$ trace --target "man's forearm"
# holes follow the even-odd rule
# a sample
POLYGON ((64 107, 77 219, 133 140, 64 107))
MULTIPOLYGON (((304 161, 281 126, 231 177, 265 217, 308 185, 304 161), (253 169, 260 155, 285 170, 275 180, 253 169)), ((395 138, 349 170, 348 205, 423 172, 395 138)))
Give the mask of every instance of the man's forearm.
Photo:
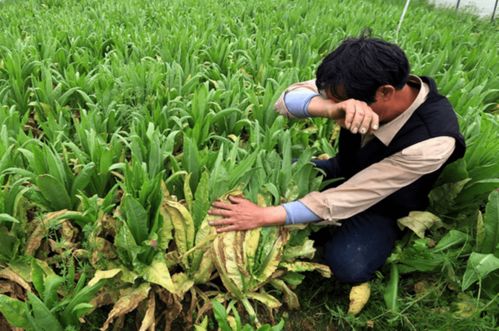
POLYGON ((284 101, 290 113, 297 118, 318 117, 328 118, 335 120, 341 118, 341 114, 333 101, 322 97, 321 95, 307 89, 299 89, 288 92, 284 97, 284 101))
POLYGON ((341 119, 344 115, 336 105, 338 105, 334 101, 325 98, 320 95, 318 95, 311 99, 308 105, 308 113, 313 117, 319 117, 328 118, 334 120, 341 119))

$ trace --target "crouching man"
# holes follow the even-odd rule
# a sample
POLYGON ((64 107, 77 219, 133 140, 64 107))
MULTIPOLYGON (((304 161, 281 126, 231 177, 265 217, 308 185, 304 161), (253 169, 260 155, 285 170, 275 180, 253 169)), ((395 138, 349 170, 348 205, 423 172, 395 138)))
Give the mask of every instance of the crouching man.
POLYGON ((438 92, 435 81, 430 78, 411 75, 407 57, 397 45, 375 38, 348 38, 324 58, 317 70, 315 80, 292 84, 276 102, 276 110, 282 115, 293 118, 324 117, 335 121, 341 126, 338 154, 329 160, 314 161, 325 173, 325 179, 342 177, 342 181, 321 192, 310 192, 300 200, 273 207, 260 207, 243 198, 231 197, 231 203, 214 202, 210 213, 224 217, 212 223, 219 232, 250 229, 265 226, 314 222, 342 225, 328 232, 324 245, 324 258, 337 280, 355 285, 367 282, 385 262, 400 235, 396 220, 407 215, 411 210, 425 210, 428 205, 428 194, 445 165, 463 156, 465 151, 465 141, 459 129, 456 115, 449 101, 438 92))

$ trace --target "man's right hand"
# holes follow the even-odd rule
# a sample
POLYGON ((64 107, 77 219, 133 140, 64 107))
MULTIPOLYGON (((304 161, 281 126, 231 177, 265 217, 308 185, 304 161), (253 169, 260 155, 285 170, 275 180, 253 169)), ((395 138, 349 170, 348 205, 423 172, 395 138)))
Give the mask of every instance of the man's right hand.
POLYGON ((350 99, 343 101, 337 103, 330 99, 326 99, 320 96, 318 96, 311 99, 308 109, 309 113, 313 116, 327 117, 336 121, 339 125, 355 134, 359 133, 363 134, 377 130, 379 127, 379 116, 364 102, 353 99, 350 99))

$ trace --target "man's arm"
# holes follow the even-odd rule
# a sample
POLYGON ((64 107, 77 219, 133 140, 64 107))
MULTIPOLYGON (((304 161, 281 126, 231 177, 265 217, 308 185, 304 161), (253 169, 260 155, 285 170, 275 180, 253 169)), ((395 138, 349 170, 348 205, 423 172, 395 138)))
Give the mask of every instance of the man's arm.
POLYGON ((293 84, 289 87, 280 96, 275 105, 276 111, 283 115, 292 118, 322 117, 334 120, 341 126, 349 130, 354 134, 359 133, 363 134, 376 130, 379 126, 379 116, 364 102, 352 99, 339 102, 335 102, 319 94, 315 85, 315 80, 293 84))
POLYGON ((298 201, 274 207, 260 207, 243 198, 232 198, 231 203, 215 202, 209 214, 223 216, 224 218, 211 223, 220 232, 249 229, 262 226, 305 223, 321 220, 329 221, 334 224, 338 220, 348 218, 365 210, 400 189, 412 183, 422 176, 435 171, 442 167, 455 149, 455 140, 451 137, 435 137, 415 144, 366 168, 339 186, 322 192, 313 192, 298 201))
POLYGON ((429 139, 408 147, 403 150, 388 157, 377 163, 371 165, 358 173, 339 186, 322 192, 313 192, 298 200, 301 202, 322 220, 334 222, 341 219, 346 219, 369 208, 398 190, 412 183, 424 175, 431 173, 441 168, 455 149, 455 140, 451 137, 443 136, 429 139))

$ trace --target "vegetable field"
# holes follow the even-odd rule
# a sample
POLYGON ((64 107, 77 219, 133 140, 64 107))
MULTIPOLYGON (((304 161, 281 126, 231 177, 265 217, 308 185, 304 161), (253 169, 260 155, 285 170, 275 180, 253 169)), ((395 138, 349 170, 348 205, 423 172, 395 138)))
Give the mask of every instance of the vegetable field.
POLYGON ((435 9, 420 1, 412 1, 398 35, 396 29, 405 1, 314 1, 74 0, 0 1, 0 330, 21 329, 46 331, 93 330, 327 330, 369 329, 386 330, 496 330, 499 313, 499 38, 496 25, 470 15, 435 9), (347 314, 349 286, 338 284, 328 268, 314 259, 317 249, 310 237, 314 226, 274 227, 216 235, 206 211, 214 200, 239 192, 260 205, 275 205, 298 198, 325 185, 309 160, 336 152, 338 128, 325 118, 291 121, 273 112, 276 99, 290 83, 312 79, 319 61, 345 37, 358 34, 369 27, 375 35, 400 44, 407 54, 415 74, 432 76, 456 109, 468 147, 465 157, 446 168, 430 195, 431 207, 427 212, 415 211, 399 222, 409 228, 372 285, 372 298, 362 313, 355 317, 347 314))

